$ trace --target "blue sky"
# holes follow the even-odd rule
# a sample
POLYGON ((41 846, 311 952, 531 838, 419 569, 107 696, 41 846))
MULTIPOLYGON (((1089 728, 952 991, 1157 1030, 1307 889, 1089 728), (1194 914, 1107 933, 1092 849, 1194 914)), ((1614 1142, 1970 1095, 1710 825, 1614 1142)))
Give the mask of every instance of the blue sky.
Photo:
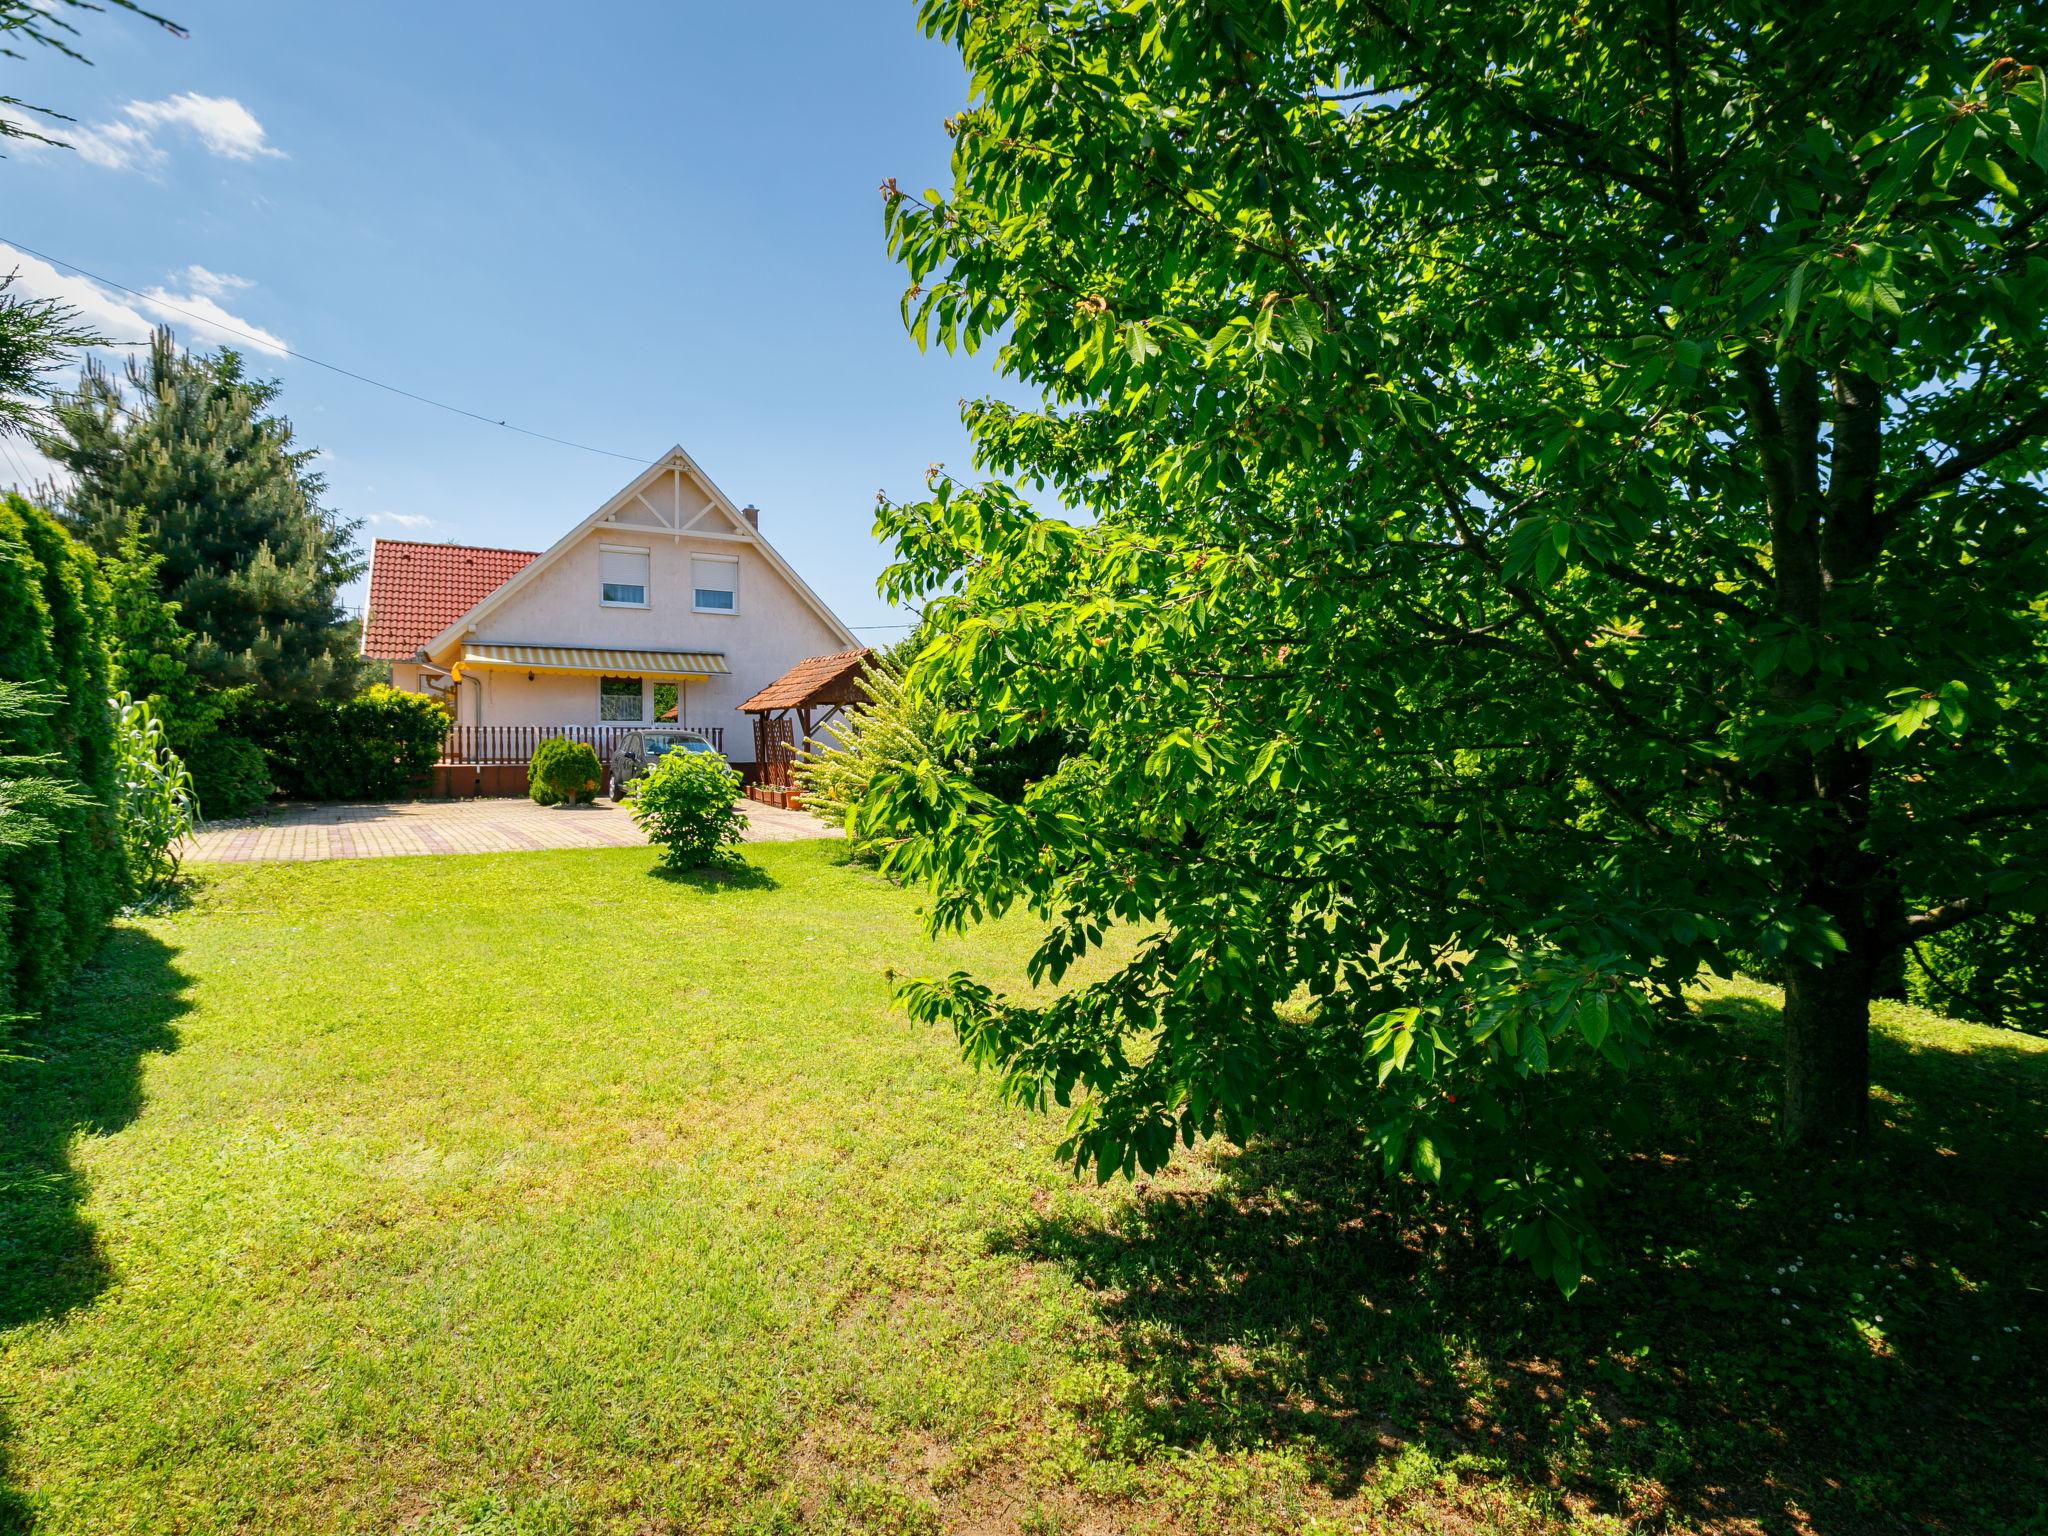
MULTIPOLYGON (((761 506, 763 530, 850 625, 899 621, 873 591, 885 554, 870 535, 875 491, 916 492, 931 460, 967 466, 958 399, 998 389, 987 360, 919 355, 897 314, 904 281, 883 250, 879 183, 944 184, 948 143, 940 125, 966 95, 958 57, 916 33, 912 0, 785 4, 623 3, 598 8, 378 0, 318 6, 274 0, 159 0, 192 34, 182 42, 130 17, 85 17, 87 68, 50 58, 0 62, 0 90, 71 112, 78 152, 12 150, 0 171, 0 266, 20 268, 23 286, 72 300, 108 334, 129 341, 161 317, 195 346, 231 339, 165 307, 195 310, 364 374, 522 426, 649 460, 679 441, 737 502, 761 506), (42 265, 25 246, 154 296, 141 301, 42 265)), ((331 504, 374 534, 542 548, 634 474, 635 465, 499 431, 238 341, 254 367, 283 381, 283 407, 305 440, 326 450, 331 504)), ((17 443, 0 482, 40 471, 17 443)))

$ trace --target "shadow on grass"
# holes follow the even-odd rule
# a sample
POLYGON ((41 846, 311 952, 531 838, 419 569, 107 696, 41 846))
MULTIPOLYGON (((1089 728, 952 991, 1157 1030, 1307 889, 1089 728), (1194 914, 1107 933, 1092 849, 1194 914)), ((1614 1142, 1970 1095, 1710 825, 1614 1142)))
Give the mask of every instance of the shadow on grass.
POLYGON ((2005 1045, 1995 1030, 1974 1031, 1968 1053, 1873 1041, 1880 1125, 1864 1163, 1795 1173, 1776 1147, 1773 1120, 1779 1061, 1775 1009, 1721 999, 1675 1057, 1647 1081, 1660 1126, 1649 1150, 1621 1161, 1602 1221, 1621 1265, 1568 1304, 1448 1213, 1372 1178, 1330 1137, 1221 1154, 1219 1183, 1199 1193, 1157 1188, 1107 1220, 1040 1220, 1010 1240, 1018 1251, 1066 1267, 1096 1294, 1102 1339, 1121 1381, 1082 1410, 1102 1453, 1143 1458, 1161 1449, 1290 1447, 1334 1498, 1385 1492, 1416 1454, 1469 1480, 1643 1524, 1784 1532, 2048 1530, 2048 1360, 2038 1291, 2048 1267, 2042 1140, 2048 1132, 2048 1055, 2005 1045))
POLYGON ((727 867, 710 866, 691 869, 678 869, 658 863, 649 870, 650 877, 678 886, 707 893, 723 893, 745 891, 765 891, 779 889, 781 884, 766 871, 750 864, 727 867))
MULTIPOLYGON (((0 1334, 86 1306, 108 1286, 110 1271, 94 1230, 79 1212, 88 1189, 71 1156, 77 1139, 112 1134, 131 1123, 142 1107, 141 1064, 144 1055, 176 1048, 175 1022, 187 1009, 184 977, 172 963, 176 951, 138 928, 116 928, 51 1018, 24 1026, 11 1045, 24 1059, 0 1063, 0 1334)), ((0 1421, 0 1532, 25 1531, 32 1525, 31 1511, 7 1486, 7 1425, 0 1421)))

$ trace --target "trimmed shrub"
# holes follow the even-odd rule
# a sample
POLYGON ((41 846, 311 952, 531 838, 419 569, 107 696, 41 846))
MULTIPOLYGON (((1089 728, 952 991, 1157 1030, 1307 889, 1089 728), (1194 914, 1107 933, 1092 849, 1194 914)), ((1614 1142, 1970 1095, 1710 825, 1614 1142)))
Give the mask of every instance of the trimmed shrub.
POLYGON ((427 787, 451 719, 445 705, 427 695, 376 684, 345 700, 274 706, 255 712, 264 724, 274 777, 285 794, 312 799, 385 799, 416 795, 427 787))
POLYGON ((594 749, 589 744, 551 737, 539 743, 530 760, 528 769, 530 797, 537 803, 547 805, 585 803, 594 798, 602 781, 602 771, 594 749))
POLYGON ((736 866, 740 861, 732 849, 739 843, 747 821, 737 802, 741 791, 742 777, 721 759, 711 754, 676 751, 665 754, 634 782, 631 816, 663 851, 664 863, 675 869, 736 866))
POLYGON ((274 791, 264 751, 254 742, 243 737, 216 731, 200 738, 186 750, 185 760, 192 777, 198 815, 212 819, 246 815, 262 805, 274 791))
POLYGON ((11 493, 0 500, 0 678, 26 686, 36 698, 0 716, 0 777, 8 781, 10 805, 37 798, 47 839, 0 843, 0 1009, 40 1011, 52 1001, 71 973, 97 949, 106 921, 128 895, 128 873, 115 817, 114 723, 107 709, 106 599, 92 558, 41 508, 11 493), (49 789, 67 782, 75 793, 52 798, 49 789))
POLYGON ((123 692, 110 703, 115 721, 116 817, 131 877, 138 888, 148 891, 174 880, 179 868, 178 843, 191 828, 197 811, 191 775, 169 743, 166 729, 148 700, 132 700, 123 692))

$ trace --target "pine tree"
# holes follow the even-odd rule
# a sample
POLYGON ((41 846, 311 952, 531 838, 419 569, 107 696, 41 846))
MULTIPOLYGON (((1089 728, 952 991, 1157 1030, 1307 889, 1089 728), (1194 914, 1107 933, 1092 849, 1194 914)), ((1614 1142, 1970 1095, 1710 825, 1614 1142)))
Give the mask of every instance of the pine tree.
POLYGON ((26 434, 44 422, 51 374, 74 349, 98 342, 101 338, 77 322, 76 312, 59 302, 24 297, 13 290, 19 273, 0 274, 0 437, 26 434))
POLYGON ((155 336, 147 359, 130 361, 125 386, 97 365, 88 365, 78 389, 53 403, 54 428, 38 437, 40 447, 77 477, 60 510, 69 526, 99 554, 118 559, 138 508, 144 535, 163 560, 156 574, 159 596, 177 605, 179 621, 194 637, 187 664, 211 690, 248 686, 261 699, 284 701, 347 695, 358 683, 357 628, 338 605, 339 589, 364 569, 352 537, 359 524, 343 521, 320 505, 325 479, 310 467, 317 450, 296 446, 289 420, 271 413, 280 385, 247 377, 238 353, 189 354, 164 329, 155 336))

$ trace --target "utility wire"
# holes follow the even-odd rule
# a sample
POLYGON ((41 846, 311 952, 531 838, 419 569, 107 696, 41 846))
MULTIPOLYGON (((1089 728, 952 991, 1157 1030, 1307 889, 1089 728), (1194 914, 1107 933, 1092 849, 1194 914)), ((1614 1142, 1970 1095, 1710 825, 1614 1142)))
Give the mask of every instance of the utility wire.
POLYGON ((149 305, 183 315, 213 329, 237 335, 267 350, 282 351, 285 355, 381 390, 492 426, 562 446, 641 465, 652 462, 643 455, 621 453, 529 429, 394 385, 289 348, 273 337, 261 336, 103 277, 72 263, 39 251, 0 235, 0 241, 19 251, 139 299, 149 305))
POLYGON ((33 488, 31 480, 22 467, 20 461, 16 458, 11 445, 4 436, 0 436, 0 452, 4 452, 5 457, 17 476, 17 488, 25 492, 33 488))

